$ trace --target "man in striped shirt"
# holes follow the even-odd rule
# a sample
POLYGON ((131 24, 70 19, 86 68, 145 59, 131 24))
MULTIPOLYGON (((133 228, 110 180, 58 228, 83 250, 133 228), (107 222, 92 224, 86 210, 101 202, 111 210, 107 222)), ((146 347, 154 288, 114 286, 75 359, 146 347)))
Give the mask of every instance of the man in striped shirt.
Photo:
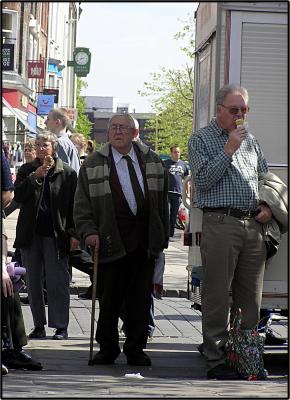
POLYGON ((198 130, 189 138, 189 160, 197 193, 197 206, 204 210, 201 246, 201 252, 204 269, 204 277, 202 281, 202 298, 203 353, 207 360, 207 378, 212 379, 238 379, 237 374, 226 365, 224 346, 226 342, 229 318, 229 290, 232 289, 233 311, 240 307, 242 314, 242 329, 251 329, 255 327, 259 319, 266 254, 266 249, 261 226, 270 220, 272 213, 267 204, 261 203, 258 196, 258 180, 261 173, 268 172, 267 162, 255 137, 243 126, 237 127, 236 120, 244 119, 249 110, 247 89, 228 84, 219 90, 216 97, 216 115, 207 126, 198 130))

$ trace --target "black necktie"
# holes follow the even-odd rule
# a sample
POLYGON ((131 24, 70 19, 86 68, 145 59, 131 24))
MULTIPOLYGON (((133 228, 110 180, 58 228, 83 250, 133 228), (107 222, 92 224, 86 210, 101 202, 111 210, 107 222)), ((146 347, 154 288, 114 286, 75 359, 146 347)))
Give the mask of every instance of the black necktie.
POLYGON ((127 160, 128 169, 135 198, 137 206, 137 212, 139 212, 142 210, 144 202, 144 195, 137 177, 135 169, 132 163, 132 161, 131 157, 127 155, 122 157, 127 160))

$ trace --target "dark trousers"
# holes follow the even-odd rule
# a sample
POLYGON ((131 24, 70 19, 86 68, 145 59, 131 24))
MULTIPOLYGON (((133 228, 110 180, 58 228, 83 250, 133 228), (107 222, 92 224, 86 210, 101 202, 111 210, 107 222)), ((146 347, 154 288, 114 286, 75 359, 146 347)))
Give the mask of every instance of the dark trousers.
POLYGON ((169 236, 172 237, 174 236, 174 233, 177 215, 178 211, 181 201, 181 195, 177 193, 173 193, 169 192, 168 195, 169 212, 170 216, 170 231, 169 236))
POLYGON ((122 304, 124 304, 126 311, 126 340, 123 347, 123 351, 127 355, 135 353, 144 349, 147 343, 149 318, 150 314, 151 294, 153 272, 154 266, 154 259, 148 257, 145 250, 138 249, 123 258, 107 264, 100 264, 98 270, 99 317, 97 326, 96 339, 100 346, 100 350, 114 355, 118 355, 120 351, 119 342, 118 321, 122 304))
POLYGON ((18 292, 13 294, 13 295, 6 298, 2 295, 1 301, 2 323, 2 344, 4 348, 10 349, 19 350, 27 344, 27 340, 24 323, 20 300, 18 292))
MULTIPOLYGON (((151 301, 149 317, 148 334, 148 335, 150 338, 153 334, 155 326, 154 319, 154 297, 152 293, 151 296, 151 301)), ((122 329, 126 336, 126 312, 124 304, 123 303, 120 310, 120 314, 119 316, 120 318, 123 322, 122 329)))

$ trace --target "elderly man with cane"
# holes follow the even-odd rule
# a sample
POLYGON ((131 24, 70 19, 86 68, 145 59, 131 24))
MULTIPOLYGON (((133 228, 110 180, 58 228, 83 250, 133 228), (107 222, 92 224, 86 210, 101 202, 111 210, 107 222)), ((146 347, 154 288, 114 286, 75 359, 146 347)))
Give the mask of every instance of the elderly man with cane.
POLYGON ((113 364, 120 353, 118 325, 121 304, 125 302, 126 312, 126 340, 123 347, 129 365, 151 365, 151 360, 143 351, 147 343, 152 281, 155 259, 162 250, 168 246, 167 172, 160 158, 148 147, 134 141, 135 124, 133 119, 128 113, 112 116, 108 126, 108 143, 100 150, 87 157, 81 166, 74 206, 74 218, 78 235, 84 239, 86 246, 91 246, 99 249, 98 260, 97 285, 99 305, 99 316, 95 340, 99 343, 100 349, 92 360, 92 364, 113 364))

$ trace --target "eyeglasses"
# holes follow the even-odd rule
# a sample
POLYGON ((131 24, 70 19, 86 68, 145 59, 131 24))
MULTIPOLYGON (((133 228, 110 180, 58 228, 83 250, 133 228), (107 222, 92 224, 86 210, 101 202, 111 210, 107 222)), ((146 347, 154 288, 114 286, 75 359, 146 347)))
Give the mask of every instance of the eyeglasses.
POLYGON ((34 145, 38 148, 40 148, 47 149, 50 145, 50 143, 37 143, 34 145))
POLYGON ((239 110, 241 110, 241 113, 244 114, 248 113, 250 110, 251 109, 247 106, 248 107, 231 107, 225 106, 222 104, 217 104, 225 108, 229 111, 230 114, 234 115, 238 114, 239 110))
POLYGON ((110 130, 115 131, 117 131, 118 127, 119 129, 122 133, 124 132, 126 132, 130 129, 133 129, 129 126, 128 126, 117 124, 113 124, 110 126, 110 130))

